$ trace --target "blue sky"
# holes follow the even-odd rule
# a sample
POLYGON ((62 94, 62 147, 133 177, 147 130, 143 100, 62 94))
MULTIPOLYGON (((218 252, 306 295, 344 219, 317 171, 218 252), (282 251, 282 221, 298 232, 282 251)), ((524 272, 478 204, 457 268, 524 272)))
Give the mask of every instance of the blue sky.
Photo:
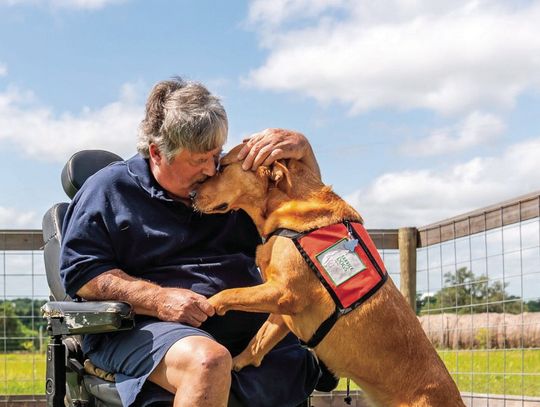
POLYGON ((83 148, 106 148, 127 158, 132 155, 147 93, 155 82, 176 75, 203 82, 221 98, 230 118, 229 148, 249 134, 271 126, 298 129, 310 138, 321 166, 323 179, 362 213, 369 228, 420 226, 540 189, 540 26, 540 1, 478 0, 389 0, 367 1, 343 0, 204 1, 80 0, 0 0, 0 164, 2 192, 0 196, 0 228, 40 228, 42 214, 54 203, 65 199, 59 182, 60 171, 71 154, 83 148))

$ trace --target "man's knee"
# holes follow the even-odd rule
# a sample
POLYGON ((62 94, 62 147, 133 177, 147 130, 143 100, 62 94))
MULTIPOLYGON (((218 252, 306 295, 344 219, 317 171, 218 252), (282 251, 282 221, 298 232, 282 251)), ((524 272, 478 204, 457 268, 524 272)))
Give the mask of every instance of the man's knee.
POLYGON ((215 346, 197 348, 192 354, 190 368, 205 374, 213 374, 217 373, 230 374, 232 367, 232 358, 228 350, 224 347, 216 343, 215 346))
POLYGON ((167 354, 166 359, 169 363, 169 367, 201 377, 210 376, 221 374, 229 375, 232 368, 232 358, 228 350, 217 342, 205 337, 189 337, 181 340, 173 345, 167 354))

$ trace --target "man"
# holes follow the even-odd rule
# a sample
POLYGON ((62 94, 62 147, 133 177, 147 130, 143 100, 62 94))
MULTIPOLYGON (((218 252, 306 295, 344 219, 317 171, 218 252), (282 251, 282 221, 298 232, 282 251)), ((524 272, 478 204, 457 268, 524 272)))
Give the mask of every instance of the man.
MULTIPOLYGON (((148 401, 159 400, 159 393, 140 391, 151 382, 174 394, 174 406, 226 406, 230 391, 247 406, 285 407, 297 405, 312 392, 320 373, 312 354, 299 346, 296 338, 288 337, 269 354, 259 368, 249 367, 231 374, 231 361, 246 345, 265 319, 267 315, 232 312, 223 317, 214 316, 214 311, 207 298, 226 288, 260 284, 261 278, 254 261, 255 249, 260 240, 254 225, 242 211, 219 215, 202 215, 193 211, 189 197, 198 184, 215 174, 222 147, 226 140, 228 127, 226 114, 220 102, 201 85, 176 78, 156 84, 149 96, 137 146, 139 154, 124 162, 113 164, 88 179, 69 207, 64 224, 61 263, 61 273, 68 294, 90 300, 119 300, 131 303, 137 315, 135 330, 85 337, 83 349, 96 366, 116 374, 117 387, 124 405, 143 405, 148 401)), ((296 158, 304 161, 318 172, 318 167, 309 143, 302 134, 281 130, 268 130, 253 136, 239 155, 246 170, 269 164, 278 158, 296 158)))

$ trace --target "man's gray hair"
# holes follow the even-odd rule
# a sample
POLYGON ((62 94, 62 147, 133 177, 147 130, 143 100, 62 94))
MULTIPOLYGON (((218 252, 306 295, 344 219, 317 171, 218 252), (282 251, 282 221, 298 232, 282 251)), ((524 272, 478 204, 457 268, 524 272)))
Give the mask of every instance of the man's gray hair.
POLYGON ((205 153, 223 145, 226 141, 228 129, 228 122, 226 113, 218 98, 210 93, 202 84, 184 80, 176 76, 170 80, 159 82, 153 87, 146 104, 146 114, 140 126, 139 137, 137 149, 145 158, 149 158, 149 146, 153 142, 169 161, 183 149, 198 153, 205 153))

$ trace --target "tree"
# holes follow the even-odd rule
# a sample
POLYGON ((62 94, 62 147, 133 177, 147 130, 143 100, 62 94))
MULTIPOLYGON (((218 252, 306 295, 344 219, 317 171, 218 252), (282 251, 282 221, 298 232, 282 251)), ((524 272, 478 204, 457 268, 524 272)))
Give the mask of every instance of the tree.
POLYGON ((20 320, 15 313, 13 303, 7 301, 3 302, 1 310, 3 311, 0 317, 0 329, 2 329, 7 339, 6 344, 6 351, 25 350, 27 347, 28 338, 32 333, 20 320))
MULTIPOLYGON (((421 298, 417 296, 417 309, 419 313, 429 305, 430 313, 435 313, 452 312, 456 312, 460 314, 470 313, 472 308, 472 312, 476 313, 485 312, 489 312, 500 313, 505 312, 517 314, 522 311, 521 301, 517 301, 520 297, 509 295, 506 291, 508 284, 499 281, 495 281, 490 284, 486 275, 475 276, 473 272, 464 267, 458 269, 455 273, 449 272, 444 274, 444 287, 432 296, 421 298)), ((527 310, 525 303, 523 310, 527 310)))
POLYGON ((540 300, 531 300, 527 302, 526 301, 527 310, 530 312, 540 312, 540 300))
POLYGON ((11 302, 14 306, 14 310, 15 314, 19 317, 20 321, 27 327, 35 330, 41 327, 44 329, 46 325, 46 321, 42 317, 41 308, 47 300, 34 299, 30 298, 17 298, 9 302, 11 302))
POLYGON ((40 306, 46 301, 38 300, 34 300, 27 298, 17 299, 11 301, 4 301, 0 302, 0 330, 5 333, 7 339, 6 346, 6 351, 34 350, 39 349, 39 344, 38 331, 40 326, 44 327, 45 323, 41 316, 40 306))

